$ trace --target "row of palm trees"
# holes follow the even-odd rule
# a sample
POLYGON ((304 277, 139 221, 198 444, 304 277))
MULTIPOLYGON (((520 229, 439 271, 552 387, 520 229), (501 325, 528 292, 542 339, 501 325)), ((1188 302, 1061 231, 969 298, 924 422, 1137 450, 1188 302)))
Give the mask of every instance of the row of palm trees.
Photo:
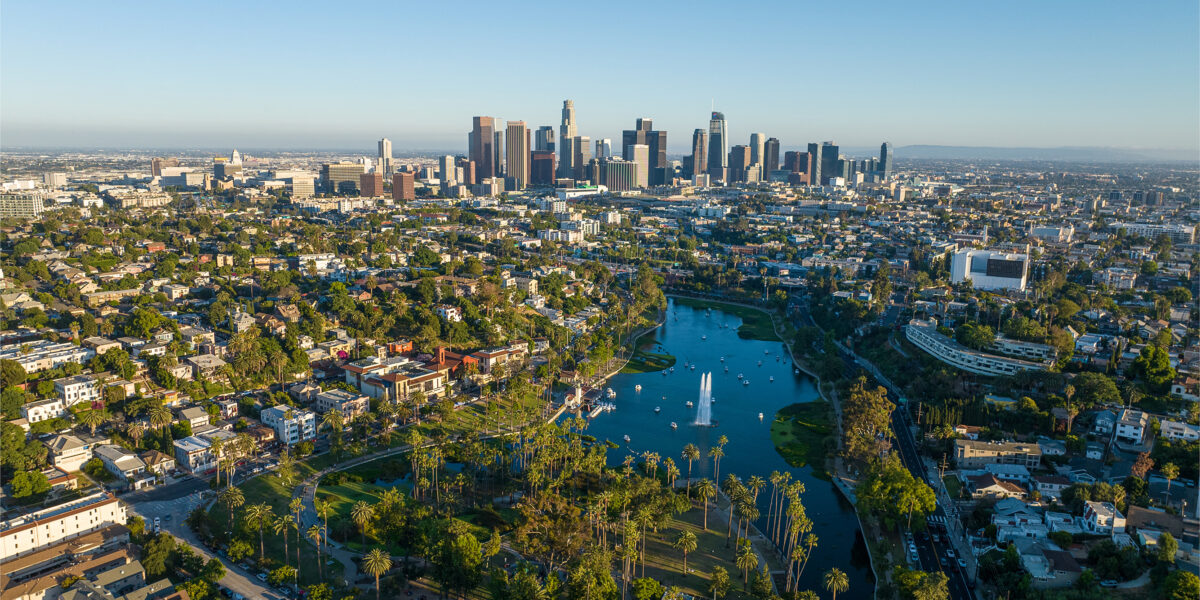
MULTIPOLYGON (((246 506, 244 494, 239 487, 229 486, 218 495, 218 502, 224 505, 229 515, 229 529, 228 534, 232 537, 237 510, 246 507, 242 514, 245 523, 253 530, 257 530, 260 544, 259 553, 260 563, 265 557, 265 532, 269 529, 277 535, 281 535, 284 544, 283 561, 286 567, 290 565, 289 534, 295 531, 296 561, 296 574, 297 584, 301 558, 300 524, 303 505, 300 498, 293 498, 287 507, 287 513, 277 516, 270 504, 263 502, 246 506)), ((317 506, 318 514, 326 519, 326 525, 312 525, 303 533, 314 544, 318 557, 318 577, 323 580, 322 545, 327 546, 327 521, 330 508, 326 502, 317 506)))

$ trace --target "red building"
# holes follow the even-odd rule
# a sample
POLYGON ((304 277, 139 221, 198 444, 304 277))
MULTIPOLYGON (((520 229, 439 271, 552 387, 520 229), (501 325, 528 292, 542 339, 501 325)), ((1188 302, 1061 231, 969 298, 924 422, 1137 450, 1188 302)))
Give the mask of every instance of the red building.
POLYGON ((383 178, 381 173, 365 173, 360 176, 360 192, 362 197, 379 197, 384 195, 383 178))
POLYGON ((399 201, 408 201, 415 200, 415 175, 411 172, 398 172, 393 175, 392 194, 394 200, 399 201))
POLYGON ((530 183, 534 185, 553 185, 555 177, 555 153, 551 151, 533 151, 531 154, 531 164, 530 183))

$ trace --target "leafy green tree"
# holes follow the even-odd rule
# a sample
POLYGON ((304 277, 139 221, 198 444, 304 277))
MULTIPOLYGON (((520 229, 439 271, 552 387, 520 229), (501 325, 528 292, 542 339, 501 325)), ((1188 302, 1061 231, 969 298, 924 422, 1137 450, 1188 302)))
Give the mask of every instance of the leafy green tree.
POLYGON ((707 591, 713 600, 719 600, 727 595, 732 586, 731 578, 725 568, 718 566, 714 566, 710 574, 707 591))
POLYGON ((654 579, 649 577, 635 578, 632 582, 633 597, 637 600, 659 600, 665 592, 665 590, 661 583, 654 579))
POLYGON ((1164 600, 1194 600, 1200 596, 1200 577, 1190 572, 1182 570, 1176 570, 1167 575, 1159 588, 1159 599, 1164 600))
POLYGON ((912 515, 923 516, 931 513, 936 507, 936 497, 932 489, 924 482, 915 478, 901 463, 897 455, 893 453, 871 466, 855 489, 859 508, 880 517, 888 527, 894 527, 911 520, 912 515))
POLYGON ((1 385, 6 388, 12 386, 16 386, 25 383, 27 376, 25 369, 16 361, 8 359, 2 359, 0 362, 0 379, 2 379, 1 385))
POLYGON ((995 333, 991 327, 968 322, 961 325, 955 330, 955 337, 957 341, 967 347, 979 350, 984 350, 991 346, 995 340, 995 333))
POLYGON ((478 585, 482 576, 481 568, 483 561, 481 545, 476 537, 467 531, 460 533, 447 535, 439 545, 437 553, 432 557, 433 567, 433 578, 447 590, 456 591, 462 594, 478 585))
POLYGON ((1121 400, 1120 392, 1113 380, 1103 373, 1089 372, 1079 373, 1072 381, 1072 385, 1075 387, 1076 393, 1073 399, 1084 407, 1094 406, 1100 404, 1118 404, 1121 400))
POLYGON ((1179 547, 1178 543, 1172 535, 1168 532, 1162 532, 1157 539, 1157 545, 1156 558, 1160 563, 1171 564, 1175 564, 1175 557, 1179 547))
POLYGON ((289 565, 283 565, 269 572, 268 577, 268 583, 273 586, 279 586, 295 580, 297 576, 297 569, 289 565))
POLYGON ((1163 348, 1153 345, 1147 345, 1142 349, 1140 354, 1131 367, 1131 374, 1145 381, 1152 390, 1160 393, 1166 390, 1177 375, 1175 369, 1171 366, 1168 352, 1163 348))
POLYGON ((40 471, 20 471, 15 474, 11 482, 11 490, 14 498, 23 498, 46 493, 51 489, 50 485, 46 476, 40 471))

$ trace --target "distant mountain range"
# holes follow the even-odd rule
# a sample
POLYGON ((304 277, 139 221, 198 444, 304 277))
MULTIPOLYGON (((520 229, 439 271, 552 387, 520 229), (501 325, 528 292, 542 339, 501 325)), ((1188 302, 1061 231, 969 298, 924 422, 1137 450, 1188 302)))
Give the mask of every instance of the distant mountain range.
POLYGON ((1060 161, 1075 162, 1194 162, 1200 161, 1200 152, 1192 150, 1141 149, 1096 147, 1062 147, 1048 148, 1026 147, 985 147, 924 145, 912 145, 895 148, 894 154, 899 159, 968 160, 1060 161))

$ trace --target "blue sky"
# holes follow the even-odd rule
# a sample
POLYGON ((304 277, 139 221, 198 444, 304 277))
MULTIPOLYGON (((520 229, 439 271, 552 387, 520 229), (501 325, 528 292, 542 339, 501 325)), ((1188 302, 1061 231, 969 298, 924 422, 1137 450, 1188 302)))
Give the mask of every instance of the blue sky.
POLYGON ((932 144, 983 146, 1102 146, 1193 150, 1200 146, 1200 5, 1194 0, 1154 2, 867 2, 474 2, 374 3, 292 2, 32 2, 5 0, 0 6, 0 142, 5 146, 103 146, 293 148, 360 148, 373 153, 375 139, 387 135, 398 149, 464 150, 472 114, 557 127, 562 98, 574 98, 581 134, 616 139, 642 115, 670 133, 671 151, 683 151, 694 128, 706 126, 711 101, 726 114, 734 144, 759 131, 780 138, 785 148, 830 138, 845 146, 932 144))

